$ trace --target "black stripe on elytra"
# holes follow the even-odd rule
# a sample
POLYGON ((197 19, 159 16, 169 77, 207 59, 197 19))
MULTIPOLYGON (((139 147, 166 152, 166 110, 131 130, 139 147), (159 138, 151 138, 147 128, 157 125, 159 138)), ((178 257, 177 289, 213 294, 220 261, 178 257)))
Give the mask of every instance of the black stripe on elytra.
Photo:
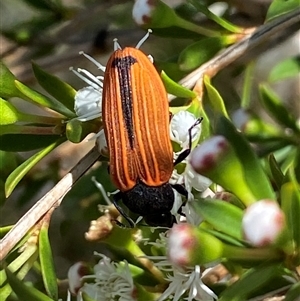
POLYGON ((133 111, 132 100, 132 94, 130 77, 130 73, 129 71, 131 66, 138 61, 132 56, 127 56, 120 58, 115 58, 112 63, 112 67, 118 69, 118 74, 120 86, 123 117, 125 121, 125 125, 128 136, 131 149, 133 149, 134 143, 133 118, 133 114, 132 109, 133 111))

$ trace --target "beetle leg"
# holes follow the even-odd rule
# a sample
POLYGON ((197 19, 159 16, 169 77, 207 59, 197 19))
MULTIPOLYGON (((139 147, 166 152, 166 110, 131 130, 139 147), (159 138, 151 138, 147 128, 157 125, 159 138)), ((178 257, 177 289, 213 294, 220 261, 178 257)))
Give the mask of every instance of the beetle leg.
MULTIPOLYGON (((114 195, 113 198, 112 202, 119 212, 126 220, 129 223, 129 228, 134 228, 135 226, 135 224, 133 220, 124 212, 123 208, 119 206, 118 202, 122 199, 123 193, 120 191, 114 195)), ((128 226, 127 226, 120 222, 116 220, 115 219, 116 224, 121 227, 124 228, 128 228, 128 226)))
POLYGON ((172 184, 171 186, 179 193, 185 197, 185 199, 182 204, 179 208, 177 212, 179 214, 182 216, 186 216, 185 215, 182 211, 183 205, 184 207, 186 203, 188 198, 188 193, 184 186, 180 184, 172 184))
POLYGON ((180 184, 172 184, 171 186, 179 193, 185 197, 187 200, 188 196, 188 193, 184 186, 180 184))
POLYGON ((188 148, 181 152, 177 158, 174 163, 174 167, 175 166, 181 162, 185 159, 186 159, 189 154, 190 154, 192 146, 192 129, 196 126, 202 122, 203 118, 202 117, 198 119, 197 119, 195 123, 190 127, 188 131, 189 137, 189 144, 188 148))

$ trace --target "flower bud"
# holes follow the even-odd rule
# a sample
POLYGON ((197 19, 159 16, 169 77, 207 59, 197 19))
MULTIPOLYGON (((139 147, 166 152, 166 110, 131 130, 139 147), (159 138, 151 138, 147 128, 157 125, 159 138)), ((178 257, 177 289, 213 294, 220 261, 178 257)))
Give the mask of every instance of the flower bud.
POLYGON ((192 266, 204 264, 213 261, 217 260, 221 258, 223 254, 223 246, 222 242, 213 236, 195 227, 188 224, 183 223, 181 224, 175 224, 170 231, 168 242, 168 256, 170 261, 174 264, 178 266, 192 266))
POLYGON ((285 226, 285 216, 283 212, 279 206, 275 201, 269 200, 262 200, 255 203, 248 207, 244 215, 242 223, 244 236, 253 246, 259 247, 268 245, 274 243, 282 232, 285 226))
POLYGON ((192 151, 190 162, 195 171, 209 178, 216 183, 222 186, 225 190, 230 191, 236 195, 244 204, 248 205, 256 201, 255 197, 252 193, 245 180, 244 175, 243 166, 236 155, 234 150, 224 136, 215 136, 205 141, 192 151))
POLYGON ((133 8, 132 15, 134 20, 139 26, 143 26, 149 28, 160 28, 169 27, 175 25, 177 16, 173 10, 163 2, 159 0, 154 0, 150 1, 144 0, 136 0, 133 8))
POLYGON ((210 139, 209 139, 204 142, 193 151, 191 155, 191 164, 195 171, 201 174, 208 173, 214 169, 220 166, 219 164, 230 155, 229 150, 230 152, 230 146, 227 140, 222 136, 216 136, 210 139))
POLYGON ((97 132, 99 129, 99 124, 101 123, 95 122, 96 123, 86 122, 82 122, 75 118, 74 118, 67 123, 66 128, 66 135, 69 141, 70 141, 74 143, 78 143, 80 142, 92 132, 97 132))
POLYGON ((276 136, 281 135, 281 131, 271 124, 266 122, 258 117, 254 114, 247 110, 243 109, 238 109, 240 110, 235 111, 232 117, 232 118, 234 125, 244 133, 254 138, 259 139, 264 139, 264 137, 269 136, 276 136))
POLYGON ((78 262, 76 263, 70 267, 68 272, 69 288, 70 292, 74 295, 77 295, 78 291, 79 291, 83 284, 82 277, 88 274, 89 274, 89 269, 87 265, 83 262, 78 262))

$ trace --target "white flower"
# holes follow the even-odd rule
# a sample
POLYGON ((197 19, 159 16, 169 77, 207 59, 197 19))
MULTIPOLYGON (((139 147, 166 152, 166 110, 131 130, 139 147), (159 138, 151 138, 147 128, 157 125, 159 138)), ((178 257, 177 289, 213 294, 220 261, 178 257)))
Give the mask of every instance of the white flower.
POLYGON ((190 163, 188 162, 186 165, 185 171, 184 174, 186 186, 187 186, 186 189, 188 190, 192 189, 189 187, 191 187, 198 191, 205 191, 212 183, 212 181, 206 177, 203 176, 195 172, 190 163))
POLYGON ((88 86, 77 91, 77 92, 75 96, 75 100, 74 107, 76 114, 78 117, 77 119, 81 121, 86 121, 101 117, 102 103, 102 90, 97 90, 92 87, 93 86, 88 86))
POLYGON ((99 254, 102 258, 99 263, 95 265, 94 270, 94 275, 90 276, 85 276, 84 279, 94 279, 94 283, 85 283, 81 291, 85 293, 90 297, 96 301, 109 301, 113 300, 124 301, 133 301, 137 300, 134 298, 135 288, 130 270, 128 264, 125 260, 119 263, 111 262, 111 259, 105 256, 106 255, 99 254))
MULTIPOLYGON (((189 156, 182 162, 186 164, 185 165, 184 171, 179 173, 175 168, 173 171, 172 176, 170 182, 172 184, 183 184, 185 188, 188 193, 188 202, 186 205, 187 207, 184 212, 187 216, 187 220, 193 224, 199 224, 200 220, 198 216, 188 205, 189 201, 193 201, 194 197, 192 193, 192 189, 199 191, 204 191, 210 186, 212 182, 207 178, 195 172, 191 166, 189 162, 189 156)), ((192 142, 198 141, 201 133, 201 124, 199 124, 194 127, 193 126, 198 119, 191 113, 186 111, 181 111, 173 115, 170 125, 170 134, 171 140, 179 144, 183 149, 179 152, 174 155, 176 159, 183 151, 189 147, 190 140, 189 133, 190 128, 192 128, 191 133, 192 142)), ((172 212, 175 216, 179 208, 182 204, 182 197, 179 193, 175 193, 175 200, 172 212)))
MULTIPOLYGON (((196 300, 207 301, 211 301, 218 298, 215 293, 202 282, 202 278, 206 272, 210 269, 206 269, 202 274, 199 266, 195 266, 194 268, 190 268, 183 271, 179 269, 179 267, 172 265, 167 256, 146 256, 155 263, 153 264, 163 271, 168 272, 168 275, 166 279, 169 283, 168 287, 162 294, 157 301, 163 301, 169 298, 175 301, 179 300, 187 291, 188 295, 185 299, 189 301, 196 300)), ((161 232, 159 238, 154 242, 146 242, 152 245, 158 249, 164 250, 167 248, 168 236, 168 232, 161 232)))
MULTIPOLYGON (((96 76, 84 69, 79 68, 76 70, 70 68, 71 71, 89 85, 86 87, 77 91, 75 98, 74 108, 76 113, 78 117, 77 119, 81 121, 86 121, 101 117, 102 98, 103 82, 104 76, 96 76)), ((93 63, 103 72, 105 72, 105 67, 98 62, 93 58, 83 52, 79 52, 82 54, 89 60, 93 63)))
POLYGON ((187 291, 189 295, 183 299, 190 301, 196 300, 201 301, 213 301, 214 299, 218 299, 217 295, 201 281, 202 276, 200 266, 196 265, 193 269, 186 270, 184 273, 173 267, 173 275, 168 275, 167 279, 170 283, 168 288, 166 290, 160 297, 157 301, 162 301, 172 297, 172 301, 178 301, 187 291))
POLYGON ((187 201, 185 205, 182 210, 183 214, 185 215, 185 219, 187 223, 193 225, 198 226, 203 220, 201 216, 195 210, 191 205, 194 200, 190 201, 187 201))
POLYGON ((191 132, 192 142, 196 141, 199 139, 201 132, 201 124, 199 124, 193 127, 194 123, 198 120, 197 119, 193 114, 187 111, 179 111, 178 113, 174 114, 171 120, 170 125, 170 136, 171 140, 176 142, 183 148, 187 148, 189 145, 189 129, 193 126, 192 131, 191 132))

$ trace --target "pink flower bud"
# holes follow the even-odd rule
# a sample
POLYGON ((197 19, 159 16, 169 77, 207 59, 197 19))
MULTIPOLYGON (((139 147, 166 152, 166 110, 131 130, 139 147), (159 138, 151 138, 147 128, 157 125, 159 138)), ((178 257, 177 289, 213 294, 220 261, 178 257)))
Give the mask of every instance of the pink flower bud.
POLYGON ((151 1, 143 0, 139 0, 135 2, 132 13, 133 18, 138 25, 142 25, 147 24, 150 20, 152 14, 152 10, 156 7, 152 4, 151 6, 151 1))
POLYGON ((140 26, 148 28, 163 28, 172 26, 176 26, 177 23, 182 23, 180 19, 171 8, 162 1, 158 0, 136 0, 132 12, 132 16, 134 21, 140 26))
POLYGON ((221 136, 215 136, 205 141, 192 152, 190 162, 195 171, 201 174, 209 170, 214 168, 219 162, 221 157, 222 157, 227 153, 230 146, 225 137, 221 136))
POLYGON ((247 124, 250 120, 251 116, 250 116, 249 112, 248 112, 244 109, 239 109, 233 113, 232 120, 235 126, 243 132, 247 124))
POLYGON ((89 270, 86 264, 82 262, 78 262, 76 263, 70 267, 68 272, 69 288, 70 292, 74 295, 77 295, 78 292, 82 286, 82 277, 88 274, 89 272, 89 270))
POLYGON ((224 136, 218 135, 220 136, 215 136, 205 141, 196 148, 195 148, 191 154, 190 163, 194 170, 198 173, 208 178, 221 186, 226 190, 231 192, 247 206, 257 200, 246 180, 244 167, 231 144, 229 142, 224 136))
POLYGON ((197 244, 197 240, 193 233, 194 232, 192 228, 189 224, 185 224, 181 223, 183 224, 174 225, 170 232, 168 247, 168 253, 170 261, 179 266, 187 266, 190 261, 190 252, 194 249, 196 244, 197 244))
POLYGON ((213 261, 218 260, 223 256, 223 244, 221 241, 210 234, 198 228, 186 223, 180 224, 175 224, 170 231, 168 242, 168 253, 169 261, 175 265, 183 267, 199 265, 208 263, 213 261))
POLYGON ((262 200, 255 203, 248 207, 244 215, 242 223, 243 227, 243 231, 245 239, 249 241, 252 245, 257 246, 265 246, 275 242, 278 237, 282 232, 285 225, 285 216, 283 212, 275 201, 269 200, 262 200))

